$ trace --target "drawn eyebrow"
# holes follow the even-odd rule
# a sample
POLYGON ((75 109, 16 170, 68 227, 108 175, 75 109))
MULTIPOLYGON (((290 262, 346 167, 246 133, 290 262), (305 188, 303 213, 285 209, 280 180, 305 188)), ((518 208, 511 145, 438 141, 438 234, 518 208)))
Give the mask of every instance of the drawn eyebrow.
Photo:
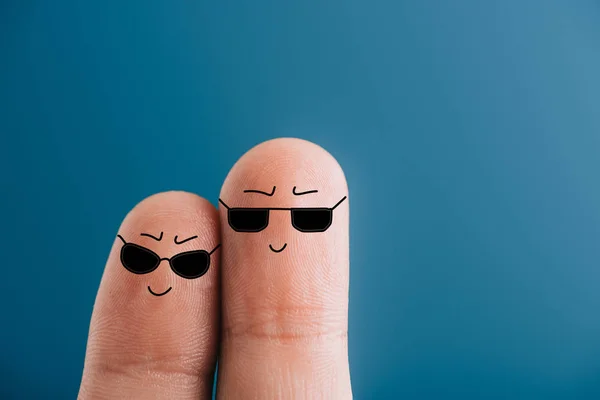
POLYGON ((247 193, 257 193, 265 195, 270 197, 274 195, 276 189, 276 185, 275 187, 274 185, 271 193, 263 192, 265 191, 255 190, 245 190, 242 192, 247 193))
POLYGON ((145 233, 141 233, 141 236, 146 236, 151 238, 157 241, 161 241, 163 237, 163 232, 161 232, 159 237, 158 238, 150 234, 145 233))
POLYGON ((183 240, 179 242, 177 240, 178 236, 176 235, 174 239, 174 243, 178 245, 179 245, 186 242, 196 238, 199 236, 193 236, 189 238, 183 240))
POLYGON ((311 190, 303 192, 296 192, 296 186, 294 186, 293 189, 293 194, 296 195, 301 195, 313 193, 317 193, 319 191, 317 190, 311 190))

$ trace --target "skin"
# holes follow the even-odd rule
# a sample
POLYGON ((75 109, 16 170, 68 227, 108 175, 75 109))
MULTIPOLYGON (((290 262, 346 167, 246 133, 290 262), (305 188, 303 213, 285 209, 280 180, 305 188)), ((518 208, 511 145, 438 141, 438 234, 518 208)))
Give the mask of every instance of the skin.
MULTIPOLYGON (((79 399, 210 399, 216 360, 219 353, 217 399, 352 399, 347 348, 349 260, 349 203, 348 198, 334 210, 332 224, 325 233, 301 233, 291 226, 290 211, 271 211, 268 228, 258 233, 234 232, 228 224, 226 207, 215 209, 209 202, 195 195, 181 192, 169 192, 152 196, 135 207, 125 219, 119 231, 126 240, 151 249, 162 257, 170 257, 183 251, 202 249, 211 251, 218 243, 223 245, 212 254, 210 270, 199 279, 186 280, 173 273, 165 260, 150 274, 134 275, 121 266, 119 254, 123 242, 116 239, 105 269, 93 313, 79 399), (198 235, 196 239, 177 246, 172 239, 176 234, 180 239, 198 235), (139 234, 143 232, 165 235, 160 242, 139 234), (148 292, 149 285, 156 294, 173 287, 167 294, 157 297, 148 292)), ((286 138, 267 141, 250 150, 233 166, 224 183, 220 195, 229 207, 331 207, 349 193, 343 171, 333 157, 319 146, 303 140, 286 138), (273 196, 243 191, 251 189, 271 193, 275 185, 273 196), (293 194, 294 185, 296 193, 317 190, 303 195, 293 194)))

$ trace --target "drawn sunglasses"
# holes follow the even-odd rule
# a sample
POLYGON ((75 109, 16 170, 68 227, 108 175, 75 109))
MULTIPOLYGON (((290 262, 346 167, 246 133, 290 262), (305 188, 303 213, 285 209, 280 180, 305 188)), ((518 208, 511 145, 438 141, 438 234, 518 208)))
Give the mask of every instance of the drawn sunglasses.
POLYGON ((259 232, 263 230, 268 226, 269 220, 269 213, 273 210, 291 211, 291 222, 293 227, 298 231, 307 233, 318 232, 324 232, 331 226, 333 218, 333 210, 345 200, 348 196, 344 196, 337 204, 330 208, 320 207, 322 208, 231 208, 220 199, 218 200, 228 211, 228 220, 229 224, 234 231, 241 232, 259 232))
POLYGON ((116 235, 125 243, 121 249, 120 258, 123 265, 127 270, 135 274, 147 274, 157 269, 161 261, 165 260, 169 262, 170 266, 174 273, 186 279, 193 279, 201 277, 208 271, 210 264, 210 255, 219 248, 220 244, 215 247, 210 253, 205 250, 196 250, 180 253, 170 258, 162 258, 151 250, 136 244, 126 242, 122 235, 116 235))

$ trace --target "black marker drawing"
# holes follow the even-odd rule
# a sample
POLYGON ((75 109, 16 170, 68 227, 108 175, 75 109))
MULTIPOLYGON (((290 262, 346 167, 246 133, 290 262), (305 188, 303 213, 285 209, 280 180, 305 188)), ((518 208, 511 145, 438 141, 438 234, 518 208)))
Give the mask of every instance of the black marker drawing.
POLYGON ((159 237, 158 238, 150 234, 146 233, 141 233, 140 236, 144 236, 149 237, 157 241, 161 241, 163 237, 163 232, 161 232, 159 237))
POLYGON ((160 293, 156 293, 153 291, 152 290, 150 286, 147 287, 147 288, 150 293, 155 296, 159 297, 164 295, 168 293, 172 290, 172 287, 170 287, 164 292, 160 293))
MULTIPOLYGON (((147 274, 156 270, 162 261, 168 261, 173 272, 179 276, 186 279, 195 279, 204 275, 208 270, 210 266, 210 256, 220 247, 220 243, 213 250, 209 252, 205 250, 194 250, 180 253, 170 258, 162 258, 152 250, 146 248, 136 244, 127 242, 121 235, 117 235, 124 243, 120 253, 120 259, 123 266, 129 271, 137 275, 147 274)), ((162 293, 154 293, 148 285, 148 289, 154 296, 161 296, 167 294, 171 288, 162 293)), ((196 238, 192 237, 177 244, 196 238)), ((151 235, 142 234, 146 237, 151 235)), ((160 240, 152 236, 153 239, 160 240)), ((162 239, 162 232, 160 237, 162 239)))
POLYGON ((250 190, 244 190, 244 193, 256 193, 265 195, 271 197, 274 195, 276 188, 276 186, 274 186, 271 193, 264 192, 264 191, 248 189, 250 190))
POLYGON ((309 233, 324 232, 331 226, 333 218, 333 210, 347 198, 345 195, 337 204, 330 208, 321 207, 313 208, 231 208, 221 199, 218 200, 228 211, 228 222, 231 228, 237 232, 253 233, 262 231, 268 226, 269 220, 269 212, 279 210, 291 212, 291 222, 293 227, 300 232, 309 233))
POLYGON ((276 253, 280 253, 281 252, 287 247, 287 243, 286 243, 278 250, 274 249, 270 243, 269 246, 270 250, 276 253))
POLYGON ((178 245, 182 244, 188 241, 198 238, 198 236, 193 236, 178 242, 177 240, 178 238, 177 234, 174 238, 174 243, 178 245))
POLYGON ((293 194, 298 196, 312 193, 316 193, 319 191, 317 190, 311 190, 303 192, 296 192, 296 186, 294 186, 292 192, 293 194))

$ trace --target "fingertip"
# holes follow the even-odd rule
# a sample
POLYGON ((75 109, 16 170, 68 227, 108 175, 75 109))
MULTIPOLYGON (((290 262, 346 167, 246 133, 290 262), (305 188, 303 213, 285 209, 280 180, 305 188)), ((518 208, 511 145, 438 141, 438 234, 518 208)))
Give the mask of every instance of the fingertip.
POLYGON ((218 217, 218 210, 206 199, 196 194, 184 191, 167 191, 150 195, 139 202, 127 213, 122 222, 119 231, 143 228, 145 226, 150 226, 154 227, 163 221, 171 218, 175 218, 181 223, 191 223, 205 227, 204 231, 211 232, 219 232, 218 217))
MULTIPOLYGON (((293 182, 320 187, 323 192, 328 190, 333 193, 348 192, 347 181, 342 167, 335 157, 329 152, 318 144, 299 138, 286 137, 273 139, 260 143, 249 150, 235 163, 226 178, 221 190, 220 197, 225 197, 238 191, 240 187, 259 187, 264 181, 281 181, 280 177, 285 176, 284 181, 293 182)), ((300 192, 303 188, 297 187, 300 192)))

